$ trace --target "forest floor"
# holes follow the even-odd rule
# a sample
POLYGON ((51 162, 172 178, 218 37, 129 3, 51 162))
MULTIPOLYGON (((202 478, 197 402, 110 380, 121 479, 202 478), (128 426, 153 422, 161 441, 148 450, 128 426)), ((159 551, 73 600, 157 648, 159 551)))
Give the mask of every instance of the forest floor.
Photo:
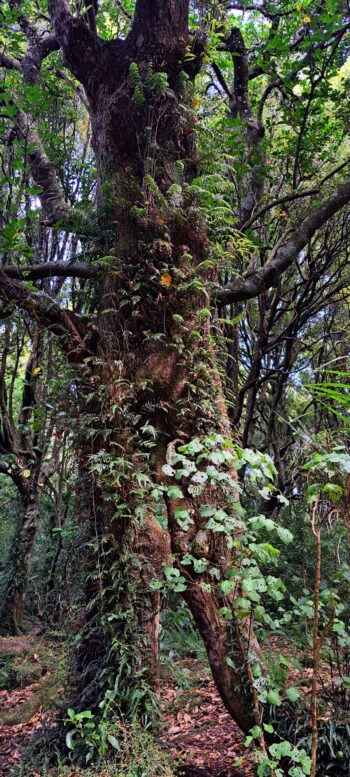
POLYGON ((247 758, 238 771, 234 766, 235 761, 244 754, 244 735, 225 710, 208 669, 204 663, 191 659, 177 663, 175 678, 167 677, 163 683, 161 692, 164 718, 160 742, 173 758, 181 762, 179 773, 185 777, 254 777, 256 772, 247 758), (180 686, 176 682, 179 671, 187 674, 189 681, 187 689, 180 686))
MULTIPOLYGON (((174 671, 165 670, 162 682, 161 696, 164 715, 160 736, 160 743, 169 756, 179 764, 179 776, 188 777, 253 777, 254 770, 247 760, 237 771, 233 765, 237 758, 244 753, 243 735, 224 709, 208 670, 203 663, 191 659, 172 666, 174 671)), ((13 767, 20 760, 21 752, 29 743, 34 733, 53 721, 64 692, 64 656, 59 642, 32 634, 27 636, 0 638, 0 687, 4 689, 0 691, 0 777, 8 777, 13 767)))
POLYGON ((37 730, 44 727, 52 718, 55 710, 60 706, 64 687, 65 670, 62 647, 53 640, 45 640, 34 633, 29 635, 14 637, 0 637, 0 699, 0 777, 7 777, 13 767, 20 759, 21 751, 26 747, 37 730))

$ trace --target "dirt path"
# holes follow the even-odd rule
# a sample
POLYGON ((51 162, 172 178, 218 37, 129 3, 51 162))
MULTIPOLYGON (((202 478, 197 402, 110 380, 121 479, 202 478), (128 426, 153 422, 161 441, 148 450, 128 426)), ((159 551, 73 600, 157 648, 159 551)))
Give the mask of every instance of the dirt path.
POLYGON ((208 677, 201 681, 200 686, 187 691, 180 691, 176 686, 163 688, 162 695, 164 710, 164 722, 160 739, 161 743, 171 756, 180 761, 179 775, 186 777, 254 777, 255 773, 251 763, 247 758, 238 770, 233 766, 238 757, 244 754, 244 736, 225 710, 212 679, 208 677))

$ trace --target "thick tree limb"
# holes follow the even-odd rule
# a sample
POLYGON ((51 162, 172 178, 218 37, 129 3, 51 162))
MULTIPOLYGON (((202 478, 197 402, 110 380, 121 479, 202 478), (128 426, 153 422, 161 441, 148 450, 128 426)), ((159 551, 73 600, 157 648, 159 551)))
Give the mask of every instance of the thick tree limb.
POLYGON ((84 319, 69 311, 64 310, 49 296, 41 292, 31 292, 23 285, 13 280, 0 268, 0 297, 2 312, 6 315, 7 311, 11 312, 13 305, 17 306, 28 313, 32 319, 51 331, 58 337, 62 347, 71 362, 79 362, 85 357, 91 355, 87 342, 91 333, 91 329, 84 319))
POLYGON ((318 230, 334 215, 350 202, 350 178, 339 185, 330 197, 311 210, 308 214, 295 229, 285 233, 274 248, 265 264, 261 269, 252 271, 234 280, 215 294, 216 301, 222 305, 254 298, 266 290, 277 286, 283 272, 297 259, 299 254, 307 245, 318 230))
POLYGON ((14 70, 21 72, 21 64, 20 60, 8 57, 5 53, 0 53, 0 67, 3 67, 7 69, 14 70))
POLYGON ((328 180, 345 167, 349 165, 350 159, 347 159, 335 168, 318 182, 316 186, 311 189, 293 192, 279 198, 274 199, 258 210, 252 213, 250 219, 241 226, 241 230, 249 229, 255 221, 256 221, 267 212, 276 206, 302 198, 319 194, 321 188, 328 180))
POLYGON ((62 50, 68 65, 72 73, 84 86, 88 94, 90 91, 89 86, 94 78, 97 70, 102 43, 96 34, 90 30, 83 17, 74 17, 71 13, 67 0, 49 0, 48 7, 55 35, 59 45, 62 50))
MULTIPOLYGON (((40 197, 47 218, 52 223, 65 219, 72 214, 72 210, 65 201, 57 177, 55 167, 46 154, 42 145, 32 117, 18 109, 17 118, 17 130, 19 137, 24 139, 29 151, 28 157, 31 173, 35 183, 43 190, 40 197)), ((0 55, 0 64, 7 68, 19 70, 22 74, 25 82, 30 85, 36 84, 39 78, 41 65, 43 61, 50 53, 59 49, 59 43, 54 34, 48 34, 44 37, 40 36, 36 28, 32 26, 25 15, 19 9, 19 23, 28 41, 28 48, 22 60, 12 60, 4 55, 0 55)), ((19 0, 10 0, 13 8, 20 9, 20 4, 19 0)))
POLYGON ((227 43, 227 49, 232 54, 234 70, 233 92, 235 101, 236 109, 241 119, 253 120, 253 117, 249 100, 248 92, 249 76, 248 58, 242 34, 238 27, 231 28, 231 31, 227 43))
POLYGON ((42 33, 36 27, 32 25, 28 18, 22 11, 22 0, 9 0, 10 6, 16 10, 18 23, 26 37, 28 42, 28 48, 21 62, 21 68, 25 81, 30 84, 34 84, 38 79, 42 62, 45 57, 52 52, 59 49, 59 45, 54 35, 48 33, 44 38, 42 33))
POLYGON ((34 281, 52 277, 73 277, 86 279, 95 278, 99 271, 94 267, 92 267, 85 263, 78 263, 69 265, 65 262, 48 262, 35 265, 22 267, 16 267, 6 266, 6 274, 10 279, 25 280, 30 280, 34 281))
POLYGON ((19 135, 25 140, 28 150, 28 155, 31 173, 35 182, 42 190, 40 196, 43 207, 48 218, 51 223, 55 223, 68 217, 70 209, 65 201, 56 177, 56 172, 55 167, 46 154, 43 147, 37 130, 30 116, 19 110, 17 116, 17 126, 19 131, 19 135))
POLYGON ((29 84, 33 84, 37 82, 39 77, 42 62, 52 52, 59 50, 59 43, 54 35, 47 35, 45 38, 36 40, 30 43, 22 62, 22 70, 25 81, 29 84))
POLYGON ((245 125, 245 133, 247 145, 246 161, 250 169, 244 181, 246 190, 240 204, 240 224, 244 223, 250 218, 253 211, 262 198, 264 185, 264 152, 261 142, 263 135, 263 128, 253 114, 249 98, 249 70, 247 53, 243 37, 239 28, 233 27, 226 42, 228 51, 232 54, 234 73, 232 92, 231 113, 234 118, 238 114, 245 125))

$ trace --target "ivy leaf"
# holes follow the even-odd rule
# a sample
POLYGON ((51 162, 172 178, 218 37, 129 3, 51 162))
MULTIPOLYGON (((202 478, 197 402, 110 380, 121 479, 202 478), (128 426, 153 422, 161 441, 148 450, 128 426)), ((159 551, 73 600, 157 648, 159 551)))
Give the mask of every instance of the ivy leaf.
POLYGON ((300 697, 300 693, 298 689, 294 687, 290 687, 286 689, 285 694, 289 701, 293 703, 295 703, 300 697))
POLYGON ((162 588, 162 582, 158 580, 151 580, 149 584, 150 589, 154 591, 159 590, 162 588))
POLYGON ((199 573, 203 573, 206 569, 209 563, 207 559, 198 559, 194 558, 193 561, 193 567, 195 572, 201 574, 199 573))
POLYGON ((180 527, 184 530, 182 531, 187 531, 189 527, 193 524, 193 520, 187 510, 183 508, 178 508, 175 512, 175 518, 180 527))
POLYGON ((234 581, 227 580, 223 580, 219 585, 219 587, 222 592, 222 593, 226 595, 230 593, 235 589, 235 585, 236 585, 234 581))
POLYGON ((208 476, 205 472, 201 471, 198 471, 193 475, 191 479, 193 483, 203 484, 208 480, 208 476))
POLYGON ((267 699, 269 703, 275 706, 281 706, 282 701, 279 692, 275 689, 270 689, 267 695, 267 699))
POLYGON ((162 470, 165 475, 169 476, 173 476, 175 471, 174 471, 173 467, 169 464, 166 464, 162 466, 162 470))
POLYGON ((211 505, 207 505, 203 504, 204 505, 200 505, 199 511, 201 516, 204 517, 209 517, 213 516, 216 512, 216 507, 215 507, 211 505))
POLYGON ((178 486, 170 486, 167 490, 167 494, 169 498, 174 500, 177 499, 182 499, 184 498, 181 490, 178 486))
POLYGON ((292 744, 288 741, 285 740, 280 742, 272 744, 269 748, 269 751, 272 756, 280 760, 281 758, 290 757, 294 756, 294 748, 292 744))

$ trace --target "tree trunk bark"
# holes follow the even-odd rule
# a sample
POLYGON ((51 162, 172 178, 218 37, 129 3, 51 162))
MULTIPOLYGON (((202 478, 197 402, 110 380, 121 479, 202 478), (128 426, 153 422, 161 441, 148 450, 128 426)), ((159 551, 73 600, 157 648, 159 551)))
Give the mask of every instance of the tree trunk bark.
POLYGON ((140 682, 140 671, 151 687, 156 685, 156 622, 151 620, 157 608, 150 585, 152 576, 157 577, 162 551, 154 532, 148 545, 146 566, 139 551, 145 542, 140 538, 150 517, 156 513, 154 490, 165 494, 171 547, 177 572, 187 578, 184 595, 205 642, 211 668, 226 707, 245 732, 258 722, 249 662, 262 658, 248 619, 234 614, 235 591, 225 598, 220 588, 235 561, 232 536, 210 529, 200 511, 203 502, 221 509, 229 501, 228 515, 239 536, 240 523, 235 514, 236 475, 232 467, 224 473, 226 488, 208 486, 199 499, 190 492, 186 478, 180 479, 181 499, 173 498, 169 477, 162 471, 170 452, 197 436, 201 441, 214 434, 230 437, 230 428, 210 335, 209 282, 216 281, 217 270, 208 259, 206 230, 190 185, 196 170, 195 126, 191 77, 196 71, 196 55, 192 53, 188 30, 188 0, 158 0, 137 3, 133 28, 126 40, 112 41, 99 48, 87 80, 69 40, 69 29, 62 39, 68 64, 86 86, 98 174, 98 204, 101 229, 100 260, 102 270, 97 303, 96 359, 84 365, 85 385, 80 381, 83 426, 81 458, 85 497, 89 491, 87 586, 86 624, 77 654, 77 696, 80 705, 92 707, 98 666, 106 688, 111 682, 111 655, 114 666, 114 685, 125 704, 134 709, 130 681, 140 682), (207 536, 206 571, 198 573, 182 563, 201 533, 207 536), (185 508, 191 517, 190 530, 183 529, 176 510, 185 508), (232 611, 232 621, 224 620, 223 607, 232 611))

